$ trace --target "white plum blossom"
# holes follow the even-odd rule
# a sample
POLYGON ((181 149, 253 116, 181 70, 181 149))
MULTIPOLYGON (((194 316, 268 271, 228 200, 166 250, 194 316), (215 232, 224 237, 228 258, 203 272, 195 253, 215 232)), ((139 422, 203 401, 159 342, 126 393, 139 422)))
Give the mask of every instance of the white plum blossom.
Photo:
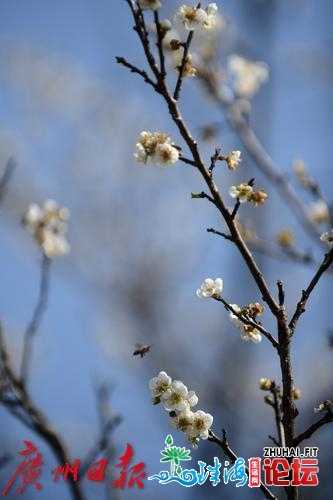
POLYGON ((216 3, 211 3, 204 9, 200 7, 190 6, 183 4, 176 13, 174 19, 174 20, 183 24, 187 30, 191 31, 195 29, 200 26, 208 29, 212 28, 215 24, 216 18, 216 14, 218 10, 216 3))
POLYGON ((242 203, 249 201, 253 192, 253 187, 245 183, 242 183, 236 186, 231 186, 229 190, 229 195, 233 198, 237 198, 241 204, 242 203))
POLYGON ((161 395, 161 402, 167 411, 176 411, 181 412, 194 406, 198 403, 198 399, 194 391, 188 391, 187 387, 179 380, 174 380, 172 383, 170 388, 161 395))
POLYGON ((163 133, 157 132, 153 133, 146 131, 142 131, 139 136, 138 141, 136 144, 136 150, 134 154, 134 157, 138 162, 146 164, 150 158, 157 166, 165 166, 173 164, 179 159, 179 153, 176 147, 172 146, 170 137, 163 133))
POLYGON ((178 429, 184 432, 188 431, 192 427, 193 423, 193 417, 194 413, 191 410, 187 409, 184 411, 179 413, 174 417, 172 418, 170 422, 170 426, 173 428, 178 429))
POLYGON ((28 231, 31 233, 46 257, 51 258, 66 255, 70 250, 70 246, 66 238, 67 225, 64 223, 70 216, 69 210, 58 206, 57 202, 50 199, 45 201, 42 207, 35 203, 30 204, 23 218, 23 223, 28 231))
POLYGON ((193 413, 193 417, 192 426, 186 432, 187 438, 190 440, 194 438, 199 437, 204 440, 208 439, 209 433, 209 429, 211 428, 213 421, 213 417, 212 415, 201 410, 199 410, 193 413))
POLYGON ((260 86, 268 80, 269 72, 267 64, 263 62, 252 62, 236 54, 232 54, 228 59, 228 71, 232 77, 233 88, 237 95, 247 98, 251 98, 259 90, 260 86))
POLYGON ((310 209, 310 216, 313 221, 318 224, 323 224, 329 221, 330 216, 329 209, 325 201, 321 199, 311 204, 310 209))
POLYGON ((153 397, 159 397, 169 389, 171 388, 172 379, 171 378, 165 371, 160 371, 157 377, 153 377, 149 382, 149 388, 151 392, 153 397))
POLYGON ((229 169, 231 170, 235 170, 241 161, 241 151, 238 150, 232 151, 231 150, 226 158, 226 161, 229 169))
POLYGON ((196 295, 200 298, 207 298, 216 297, 220 296, 221 293, 223 288, 223 281, 221 278, 217 278, 214 280, 210 278, 206 278, 202 283, 198 289, 197 288, 196 295))
POLYGON ((153 398, 153 404, 162 403, 165 410, 169 412, 171 418, 170 422, 170 426, 184 432, 189 442, 195 447, 197 447, 200 439, 207 439, 213 422, 213 417, 209 414, 201 410, 194 412, 190 409, 198 403, 198 398, 193 390, 188 391, 187 387, 179 380, 172 380, 166 372, 162 371, 150 380, 149 385, 153 398))
POLYGON ((170 144, 168 143, 158 144, 154 157, 154 161, 157 166, 164 166, 171 165, 177 162, 179 158, 179 153, 177 149, 170 144))
POLYGON ((250 325, 243 325, 240 331, 241 339, 245 341, 250 341, 257 344, 261 342, 262 338, 262 337, 258 330, 254 326, 250 325))
POLYGON ((325 232, 321 234, 320 239, 321 241, 330 243, 333 242, 333 230, 332 228, 329 232, 325 232))
POLYGON ((139 0, 138 2, 142 10, 158 10, 161 6, 161 1, 159 0, 139 0))

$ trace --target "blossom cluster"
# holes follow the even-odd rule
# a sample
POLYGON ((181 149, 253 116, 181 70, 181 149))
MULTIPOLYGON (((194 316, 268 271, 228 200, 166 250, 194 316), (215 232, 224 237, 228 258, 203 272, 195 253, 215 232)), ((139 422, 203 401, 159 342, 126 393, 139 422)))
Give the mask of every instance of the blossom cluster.
POLYGON ((176 13, 174 17, 175 21, 182 23, 186 29, 190 31, 194 30, 198 27, 203 27, 207 29, 210 29, 214 27, 216 22, 216 16, 218 9, 216 3, 210 3, 205 9, 200 7, 190 6, 183 4, 176 13))
POLYGON ((261 304, 257 303, 252 303, 247 306, 242 308, 236 304, 230 304, 230 305, 234 312, 230 311, 229 316, 230 320, 239 328, 240 332, 241 339, 246 341, 250 341, 254 343, 261 343, 262 337, 258 329, 254 325, 246 324, 240 319, 238 315, 240 315, 249 320, 255 321, 257 316, 261 316, 264 312, 264 308, 261 304))
POLYGON ((244 98, 252 98, 255 93, 259 90, 260 86, 268 80, 269 74, 268 66, 263 62, 252 62, 243 57, 233 53, 228 59, 228 71, 231 76, 234 90, 237 95, 244 98))
POLYGON ((253 203, 256 206, 264 204, 268 196, 266 192, 262 189, 255 191, 251 185, 246 183, 242 183, 236 186, 231 186, 229 190, 229 194, 232 198, 236 198, 240 203, 249 202, 253 203))
POLYGON ((136 151, 134 154, 134 158, 139 162, 146 164, 150 158, 157 166, 165 166, 174 164, 179 158, 179 153, 176 147, 171 144, 171 140, 169 136, 163 133, 157 132, 153 133, 146 131, 142 131, 139 136, 138 141, 136 144, 136 151))
POLYGON ((69 209, 60 207, 54 200, 49 199, 45 201, 42 207, 35 203, 30 204, 23 218, 23 223, 28 231, 31 233, 47 258, 52 258, 64 255, 68 253, 70 249, 70 245, 66 239, 67 226, 64 222, 70 217, 69 209))
POLYGON ((192 444, 193 447, 197 447, 200 439, 208 439, 210 429, 213 422, 213 416, 201 410, 193 411, 190 409, 198 404, 198 398, 193 390, 188 391, 187 387, 180 380, 174 380, 164 371, 160 371, 157 377, 153 377, 148 384, 151 392, 153 404, 157 404, 161 403, 169 414, 171 418, 170 424, 173 428, 178 429, 184 432, 188 441, 192 444))

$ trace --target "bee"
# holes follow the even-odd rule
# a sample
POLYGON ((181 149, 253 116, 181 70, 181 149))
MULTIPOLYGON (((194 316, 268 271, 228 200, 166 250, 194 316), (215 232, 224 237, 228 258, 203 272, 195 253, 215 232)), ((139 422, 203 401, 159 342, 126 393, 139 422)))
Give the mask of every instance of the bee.
POLYGON ((144 345, 138 344, 136 345, 136 349, 133 353, 134 356, 139 355, 140 355, 142 359, 148 352, 150 352, 152 345, 144 345))

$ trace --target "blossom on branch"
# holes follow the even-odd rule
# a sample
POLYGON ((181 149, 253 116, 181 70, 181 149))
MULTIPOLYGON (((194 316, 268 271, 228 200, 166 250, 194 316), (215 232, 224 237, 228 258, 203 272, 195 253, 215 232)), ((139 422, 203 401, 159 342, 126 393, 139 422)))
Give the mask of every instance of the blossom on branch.
POLYGON ((185 433, 186 437, 193 447, 198 447, 199 439, 207 439, 209 435, 209 431, 213 422, 213 416, 201 410, 192 413, 191 408, 197 405, 198 398, 193 390, 188 391, 187 387, 180 380, 172 380, 166 372, 162 371, 158 375, 150 380, 149 385, 153 398, 153 404, 162 403, 165 410, 169 412, 171 419, 170 426, 185 433))
POLYGON ((64 221, 65 221, 69 218, 70 214, 68 209, 59 207, 57 203, 53 200, 46 200, 41 208, 37 203, 31 203, 23 218, 23 223, 28 231, 31 233, 47 258, 52 258, 64 255, 68 253, 70 249, 70 245, 66 239, 67 226, 64 221))
POLYGON ((171 165, 178 161, 179 157, 179 153, 176 147, 174 147, 171 143, 170 137, 163 133, 157 132, 153 134, 150 132, 142 131, 139 136, 138 141, 136 144, 136 150, 134 154, 136 161, 146 164, 150 158, 157 166, 164 166, 171 165))
POLYGON ((249 184, 243 183, 240 184, 236 186, 231 186, 229 190, 229 195, 233 198, 237 198, 241 204, 245 202, 250 201, 250 198, 253 192, 253 188, 249 184))
POLYGON ((217 278, 214 280, 210 278, 206 278, 202 283, 198 289, 197 288, 196 295, 200 298, 212 298, 220 296, 223 286, 223 281, 221 278, 217 278))
POLYGON ((231 170, 235 170, 241 161, 241 151, 237 150, 235 151, 230 151, 228 155, 225 160, 229 169, 231 170))
POLYGON ((194 6, 193 7, 183 4, 176 13, 174 17, 175 21, 179 22, 183 24, 187 30, 191 31, 195 29, 200 26, 208 29, 212 28, 215 24, 216 20, 216 14, 218 10, 216 3, 211 3, 204 9, 200 7, 199 8, 194 6))

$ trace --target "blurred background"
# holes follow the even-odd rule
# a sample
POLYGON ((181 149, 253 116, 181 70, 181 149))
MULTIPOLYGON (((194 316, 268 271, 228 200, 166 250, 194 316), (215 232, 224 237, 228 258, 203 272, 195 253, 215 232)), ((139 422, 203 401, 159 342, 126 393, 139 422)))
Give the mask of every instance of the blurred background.
MULTIPOLYGON (((38 299, 41 253, 20 223, 28 204, 52 198, 71 211, 68 236, 72 249, 69 255, 52 263, 49 303, 35 342, 29 386, 30 394, 68 446, 72 457, 84 458, 100 435, 95 389, 102 384, 109 388, 110 411, 124 419, 111 436, 113 465, 130 442, 135 450, 135 462, 144 461, 149 475, 161 470, 160 453, 169 430, 167 412, 150 402, 148 380, 162 370, 197 392, 200 408, 214 415, 214 432, 226 427, 232 448, 242 457, 262 456, 262 447, 272 445, 267 435, 275 433, 273 412, 264 402, 259 386, 260 377, 279 379, 279 362, 267 341, 257 345, 241 341, 223 306, 211 301, 199 301, 194 291, 206 277, 223 277, 225 300, 242 305, 262 300, 245 266, 229 243, 205 231, 207 227, 223 228, 217 212, 204 200, 191 200, 190 193, 203 190, 201 178, 195 171, 181 163, 163 170, 134 163, 133 153, 140 130, 165 131, 181 144, 162 101, 137 77, 115 63, 115 56, 123 56, 142 67, 146 64, 132 28, 133 23, 125 1, 60 0, 56 1, 0 2, 0 175, 9 157, 14 157, 17 165, 0 213, 0 315, 16 370, 21 356, 23 333, 38 299), (132 356, 136 343, 152 344, 152 351, 142 359, 132 356)), ((252 99, 251 124, 272 157, 296 186, 291 164, 297 155, 304 159, 311 175, 318 181, 328 202, 332 202, 331 133, 333 59, 332 54, 332 2, 326 0, 226 0, 217 3, 227 23, 220 35, 219 65, 225 66, 228 54, 235 53, 269 64, 270 79, 252 99)), ((243 220, 254 220, 261 238, 273 242, 277 232, 287 228, 295 233, 298 247, 320 259, 321 250, 299 227, 294 214, 275 192, 272 184, 260 174, 218 108, 195 79, 187 79, 183 88, 182 109, 194 135, 199 138, 204 126, 218 124, 216 137, 202 145, 207 162, 218 145, 225 151, 242 149, 243 160, 237 173, 218 171, 217 179, 225 193, 230 185, 254 177, 270 196, 264 207, 242 209, 243 220)), ((325 276, 308 304, 307 313, 301 320, 293 346, 295 385, 302 390, 296 429, 301 433, 316 417, 312 409, 321 401, 332 397, 332 353, 329 342, 332 277, 325 276)), ((27 488, 25 498, 71 498, 67 483, 52 484, 48 472, 57 462, 45 444, 0 406, 0 453, 9 453, 13 459, 0 469, 1 490, 17 466, 23 440, 32 440, 44 455, 43 491, 27 488)), ((172 485, 162 487, 155 481, 146 482, 144 490, 115 491, 107 480, 103 486, 83 481, 86 498, 184 498, 190 497, 261 498, 261 491, 221 484, 215 489, 208 484, 188 489, 172 485)), ((287 307, 291 312, 301 292, 315 272, 312 266, 255 254, 273 292, 277 278, 285 281, 287 307)), ((319 487, 302 490, 302 498, 329 498, 333 491, 330 481, 332 426, 321 429, 306 445, 319 446, 319 487)), ((223 464, 225 458, 214 444, 201 442, 198 450, 191 453, 193 466, 199 459, 212 464, 216 454, 223 464)), ((171 18, 181 2, 169 1, 162 9, 162 16, 171 18)), ((172 431, 176 446, 185 446, 183 433, 172 431)), ((307 208, 311 210, 312 197, 300 192, 307 208)), ((267 328, 273 325, 267 312, 262 319, 267 328)))

